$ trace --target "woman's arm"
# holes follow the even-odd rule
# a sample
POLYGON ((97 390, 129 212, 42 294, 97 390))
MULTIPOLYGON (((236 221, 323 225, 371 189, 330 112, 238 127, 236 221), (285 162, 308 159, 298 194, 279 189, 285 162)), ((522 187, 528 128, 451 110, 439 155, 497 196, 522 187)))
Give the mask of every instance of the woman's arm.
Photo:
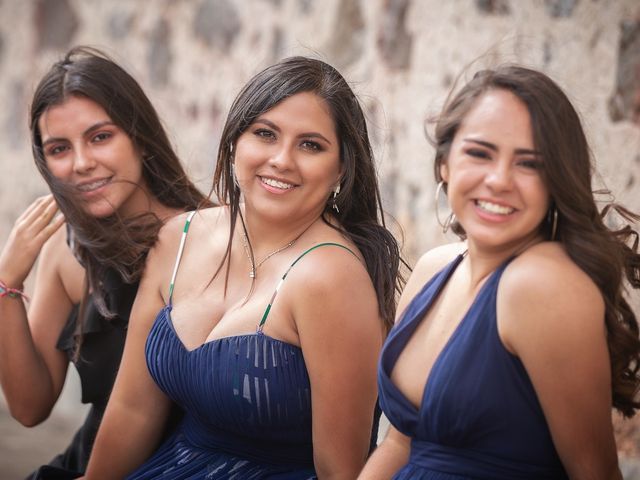
POLYGON ((78 282, 82 282, 83 272, 66 245, 64 231, 59 229, 63 222, 62 216, 54 218, 57 208, 52 196, 48 195, 37 200, 19 217, 0 256, 0 278, 8 287, 21 288, 41 251, 34 292, 28 315, 21 298, 0 297, 0 381, 12 416, 26 426, 33 426, 46 419, 58 398, 64 383, 68 362, 64 354, 56 349, 56 342, 72 308, 72 303, 61 276, 62 265, 66 262, 75 263, 79 271, 78 282))
POLYGON ((169 286, 167 271, 177 249, 177 243, 172 237, 179 239, 181 226, 172 220, 161 229, 158 242, 150 252, 132 310, 122 360, 110 399, 98 432, 86 473, 86 479, 122 478, 139 466, 151 455, 160 441, 170 409, 171 403, 154 381, 147 368, 144 348, 150 330, 157 315, 165 305, 161 292, 169 286))
POLYGON ((402 434, 391 425, 388 432, 383 441, 372 454, 364 468, 358 477, 358 480, 388 480, 407 463, 409 457, 410 447, 410 438, 402 434))
POLYGON ((293 299, 292 310, 311 384, 313 445, 315 468, 320 479, 355 479, 368 456, 377 391, 376 384, 376 365, 383 338, 383 330, 374 289, 363 265, 351 253, 336 247, 325 247, 312 253, 292 271, 288 280, 294 287, 290 292, 293 299))
POLYGON ((505 272, 499 289, 497 306, 499 332, 505 346, 521 359, 533 384, 548 423, 555 447, 570 478, 585 480, 621 479, 611 419, 612 408, 610 366, 604 321, 604 301, 597 287, 585 273, 577 267, 557 245, 542 244, 515 260, 505 272))

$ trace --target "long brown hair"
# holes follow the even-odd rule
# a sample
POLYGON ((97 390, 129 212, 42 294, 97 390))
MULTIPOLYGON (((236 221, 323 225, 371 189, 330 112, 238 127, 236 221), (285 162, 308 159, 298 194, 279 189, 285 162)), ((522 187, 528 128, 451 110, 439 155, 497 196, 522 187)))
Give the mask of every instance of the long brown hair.
MULTIPOLYGON (((516 95, 527 107, 530 115, 535 147, 543 159, 542 171, 551 199, 551 208, 558 212, 555 240, 561 242, 569 256, 597 285, 605 301, 605 319, 611 367, 613 406, 626 416, 632 416, 640 405, 634 398, 640 386, 640 346, 638 321, 625 296, 625 280, 635 289, 640 289, 640 255, 638 251, 638 232, 630 225, 639 221, 640 216, 611 201, 599 211, 593 193, 591 183, 594 170, 590 150, 578 114, 560 87, 543 73, 516 65, 504 65, 495 69, 480 71, 454 96, 448 100, 436 124, 434 141, 436 149, 434 168, 436 180, 441 181, 440 166, 446 160, 454 137, 465 116, 484 92, 494 89, 504 89, 516 95), (612 211, 617 212, 624 225, 616 229, 610 229, 604 219, 612 211)), ((548 215, 548 219, 542 222, 540 229, 549 239, 551 235, 553 215, 548 215)), ((458 223, 453 230, 464 238, 464 231, 458 223)))
POLYGON ((40 129, 38 123, 42 115, 53 106, 59 105, 72 96, 88 98, 102 107, 114 123, 127 134, 141 155, 143 179, 151 195, 166 207, 185 210, 196 209, 206 199, 188 178, 170 143, 160 120, 151 102, 135 79, 105 54, 97 49, 80 46, 72 49, 46 73, 35 90, 31 106, 30 123, 33 156, 38 169, 48 184, 72 232, 75 253, 87 272, 84 303, 90 292, 98 310, 106 317, 113 316, 106 305, 103 280, 109 270, 113 270, 127 283, 134 283, 140 278, 148 251, 156 241, 162 222, 157 216, 149 212, 130 218, 122 218, 117 212, 105 218, 95 218, 84 211, 72 188, 52 175, 45 162, 40 129))
MULTIPOLYGON (((340 224, 339 230, 356 244, 363 256, 377 294, 380 314, 387 328, 391 327, 395 315, 396 295, 402 288, 404 281, 399 269, 401 258, 397 242, 385 225, 374 161, 365 119, 359 101, 345 80, 335 68, 320 60, 303 57, 290 57, 270 66, 253 77, 240 92, 233 103, 222 133, 214 180, 214 190, 221 204, 229 205, 231 215, 229 241, 225 258, 229 258, 233 233, 239 212, 240 191, 233 181, 232 172, 232 147, 240 136, 256 118, 282 101, 298 93, 311 92, 325 101, 332 115, 340 145, 340 160, 343 170, 340 192, 335 199, 339 212, 336 216, 340 224)), ((328 219, 333 203, 333 198, 326 204, 323 214, 324 221, 332 227, 328 219)))

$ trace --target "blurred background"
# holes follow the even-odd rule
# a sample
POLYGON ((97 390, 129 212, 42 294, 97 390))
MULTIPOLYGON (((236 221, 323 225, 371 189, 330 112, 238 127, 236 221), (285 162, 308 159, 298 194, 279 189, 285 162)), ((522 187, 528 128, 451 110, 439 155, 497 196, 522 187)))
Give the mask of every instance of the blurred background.
MULTIPOLYGON (((467 79, 478 69, 504 62, 519 62, 545 71, 564 87, 583 118, 594 155, 597 174, 594 188, 609 187, 619 201, 640 212, 640 0, 325 0, 0 0, 0 245, 4 244, 15 219, 35 198, 47 191, 32 162, 27 124, 28 108, 35 85, 54 60, 77 43, 100 47, 126 68, 142 85, 159 112, 190 175, 205 192, 209 190, 220 133, 230 103, 243 84, 257 71, 281 58, 298 54, 316 56, 336 66, 353 86, 364 104, 377 159, 385 208, 404 233, 404 254, 412 262, 425 250, 446 240, 436 223, 433 208, 432 150, 425 136, 425 120, 437 113, 457 78, 467 79)), ((70 373, 62 399, 47 422, 30 430, 20 426, 8 414, 0 393, 0 479, 20 478, 63 448, 86 411, 80 403, 75 371, 70 373)), ((624 421, 614 416, 619 452, 626 479, 640 479, 640 420, 624 421)))

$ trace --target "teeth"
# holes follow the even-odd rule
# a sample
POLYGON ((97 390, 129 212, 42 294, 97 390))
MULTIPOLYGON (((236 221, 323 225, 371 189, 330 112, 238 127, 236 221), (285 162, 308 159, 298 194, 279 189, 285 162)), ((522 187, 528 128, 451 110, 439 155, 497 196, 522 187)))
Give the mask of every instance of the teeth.
POLYGON ((105 185, 109 182, 109 179, 102 179, 86 184, 78 185, 77 187, 80 191, 84 192, 88 192, 99 188, 105 185))
POLYGON ((477 200, 477 205, 484 210, 494 214, 507 215, 511 213, 516 209, 504 206, 481 200, 477 200))
POLYGON ((289 189, 294 187, 294 185, 278 181, 278 180, 262 177, 261 176, 261 181, 266 184, 273 187, 283 189, 289 189))

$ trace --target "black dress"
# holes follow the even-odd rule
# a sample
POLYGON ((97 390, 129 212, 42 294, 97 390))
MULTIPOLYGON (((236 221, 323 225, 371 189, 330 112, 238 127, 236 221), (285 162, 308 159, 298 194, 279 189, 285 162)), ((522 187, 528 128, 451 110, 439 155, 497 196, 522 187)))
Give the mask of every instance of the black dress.
POLYGON ((52 459, 46 468, 42 468, 27 478, 73 478, 73 476, 63 477, 57 469, 62 469, 69 472, 83 473, 86 469, 91 449, 117 374, 124 346, 130 312, 138 287, 138 283, 126 284, 115 271, 109 271, 104 279, 107 306, 116 316, 107 320, 98 310, 91 295, 86 303, 83 324, 83 338, 80 354, 76 360, 74 355, 79 308, 78 304, 74 307, 59 337, 56 347, 64 352, 77 369, 81 382, 82 402, 91 406, 84 423, 76 433, 66 450, 52 459), (55 470, 59 477, 51 475, 55 470))

